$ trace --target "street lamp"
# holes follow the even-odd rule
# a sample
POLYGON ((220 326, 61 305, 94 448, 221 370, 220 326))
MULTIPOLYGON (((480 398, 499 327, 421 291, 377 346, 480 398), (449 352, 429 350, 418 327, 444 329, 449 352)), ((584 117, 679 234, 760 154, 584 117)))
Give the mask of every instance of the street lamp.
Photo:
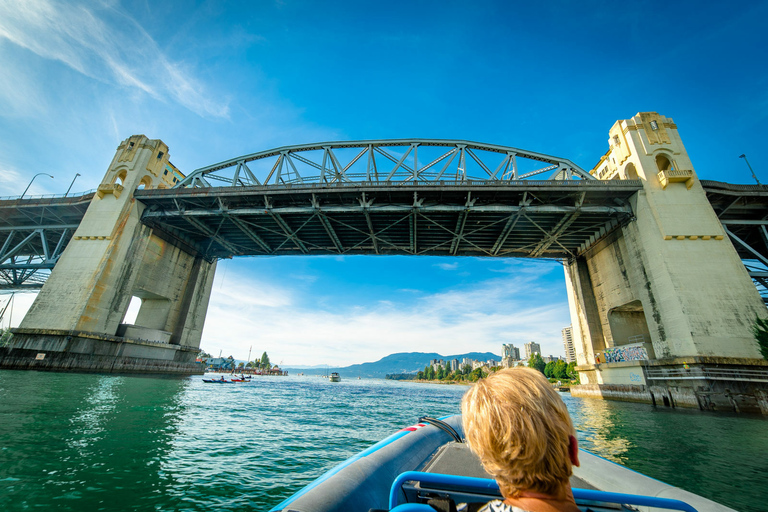
POLYGON ((745 154, 743 154, 739 156, 739 158, 743 158, 748 166, 751 172, 753 178, 754 178, 758 185, 760 185, 760 183, 746 157, 745 154))
POLYGON ((35 178, 40 175, 46 175, 52 178, 53 180, 53 176, 49 174, 45 173, 39 173, 34 176, 20 197, 20 199, 24 197, 25 194, 28 190, 35 178))
POLYGON ((77 172, 65 194, 65 198, 67 196, 72 187, 74 183, 74 182, 78 176, 82 176, 78 173, 77 172))

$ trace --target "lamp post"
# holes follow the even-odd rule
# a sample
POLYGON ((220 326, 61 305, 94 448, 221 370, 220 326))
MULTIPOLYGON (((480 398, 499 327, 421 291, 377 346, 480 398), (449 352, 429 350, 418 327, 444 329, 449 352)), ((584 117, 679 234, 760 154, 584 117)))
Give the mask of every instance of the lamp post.
POLYGON ((760 183, 753 170, 747 159, 745 154, 743 154, 739 156, 739 158, 743 158, 748 166, 751 172, 753 178, 754 178, 758 185, 760 185, 760 183))
POLYGON ((23 198, 26 193, 34 180, 37 176, 42 175, 46 175, 52 178, 53 180, 53 176, 49 174, 45 173, 39 173, 34 176, 20 197, 20 199, 23 198))
POLYGON ((78 173, 77 172, 65 194, 65 198, 67 196, 73 185, 75 181, 78 176, 82 176, 78 173))

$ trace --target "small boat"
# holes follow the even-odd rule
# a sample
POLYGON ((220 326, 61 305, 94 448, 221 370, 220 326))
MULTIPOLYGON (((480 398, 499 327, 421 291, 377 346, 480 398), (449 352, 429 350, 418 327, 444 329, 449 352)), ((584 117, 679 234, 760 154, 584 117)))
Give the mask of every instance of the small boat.
POLYGON ((233 383, 233 381, 222 379, 201 379, 206 383, 215 383, 222 384, 229 383, 233 383))
MULTIPOLYGON (((322 512, 347 511, 435 512, 426 501, 437 497, 459 503, 484 503, 496 499, 502 499, 497 483, 488 476, 477 457, 468 448, 462 439, 461 414, 438 419, 423 416, 417 424, 403 429, 340 464, 273 508, 270 512, 322 512)), ((629 512, 628 505, 695 512, 736 512, 729 508, 697 495, 661 482, 594 455, 584 450, 579 450, 580 467, 575 467, 571 483, 576 504, 581 510, 629 512)))
POLYGON ((329 378, 330 382, 340 382, 341 378, 338 372, 332 372, 329 378))

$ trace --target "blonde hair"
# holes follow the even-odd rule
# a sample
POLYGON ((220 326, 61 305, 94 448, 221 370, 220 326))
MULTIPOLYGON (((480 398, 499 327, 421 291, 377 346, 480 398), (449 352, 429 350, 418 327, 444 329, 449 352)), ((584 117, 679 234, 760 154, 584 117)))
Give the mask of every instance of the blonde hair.
POLYGON ((531 368, 519 367, 502 370, 482 379, 466 392, 462 400, 463 427, 467 443, 472 451, 478 455, 486 471, 498 482, 502 494, 506 497, 515 497, 519 491, 528 490, 554 495, 569 479, 573 469, 569 454, 570 436, 576 435, 566 407, 561 398, 541 372, 531 368))

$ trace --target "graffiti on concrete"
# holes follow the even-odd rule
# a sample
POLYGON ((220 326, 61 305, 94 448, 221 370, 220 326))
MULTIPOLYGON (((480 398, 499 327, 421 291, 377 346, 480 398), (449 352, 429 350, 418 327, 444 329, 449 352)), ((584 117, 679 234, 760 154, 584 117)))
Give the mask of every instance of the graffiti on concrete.
POLYGON ((612 362, 619 362, 641 360, 648 360, 648 355, 646 349, 641 345, 629 345, 610 348, 606 348, 604 351, 605 362, 611 363, 612 362))

